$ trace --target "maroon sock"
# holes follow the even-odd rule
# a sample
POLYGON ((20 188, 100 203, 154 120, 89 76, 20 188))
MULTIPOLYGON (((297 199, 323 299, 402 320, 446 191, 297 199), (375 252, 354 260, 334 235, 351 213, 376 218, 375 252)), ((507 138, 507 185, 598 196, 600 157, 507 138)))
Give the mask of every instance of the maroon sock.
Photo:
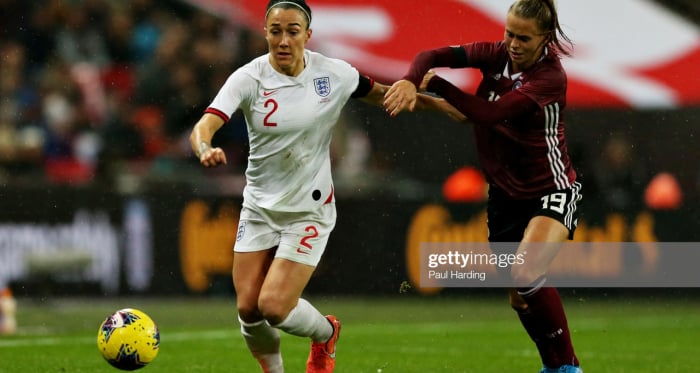
POLYGON ((555 352, 552 348, 553 346, 547 342, 549 341, 545 339, 537 332, 542 328, 539 327, 537 318, 529 310, 516 310, 521 323, 524 327, 530 337, 536 345, 543 364, 549 367, 556 367, 558 363, 558 358, 555 352))
POLYGON ((563 365, 580 365, 575 354, 571 340, 566 317, 557 288, 541 287, 530 294, 527 289, 518 289, 528 305, 527 309, 523 311, 518 311, 518 315, 523 325, 531 338, 536 344, 544 365, 551 368, 557 368, 563 365))

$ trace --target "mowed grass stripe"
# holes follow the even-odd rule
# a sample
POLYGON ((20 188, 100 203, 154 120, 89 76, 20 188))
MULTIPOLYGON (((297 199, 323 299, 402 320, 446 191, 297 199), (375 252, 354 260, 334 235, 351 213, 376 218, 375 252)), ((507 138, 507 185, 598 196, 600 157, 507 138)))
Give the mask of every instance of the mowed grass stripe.
MULTIPOLYGON (((62 337, 58 336, 56 337, 15 337, 4 340, 0 340, 0 348, 41 346, 64 345, 96 344, 96 337, 68 336, 62 337)), ((235 338, 239 337, 236 333, 229 331, 212 330, 210 331, 201 331, 179 332, 168 333, 165 337, 161 334, 161 343, 166 342, 187 342, 195 340, 199 341, 206 340, 217 340, 235 338)))

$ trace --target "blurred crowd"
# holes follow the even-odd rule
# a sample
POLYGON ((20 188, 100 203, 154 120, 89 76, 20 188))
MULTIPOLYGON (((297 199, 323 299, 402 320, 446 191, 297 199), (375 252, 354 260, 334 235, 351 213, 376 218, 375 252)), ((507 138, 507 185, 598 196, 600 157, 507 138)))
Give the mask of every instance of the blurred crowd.
MULTIPOLYGON (((34 0, 0 0, 0 183, 34 181, 39 178, 56 183, 81 184, 109 178, 115 167, 128 167, 150 173, 173 173, 181 164, 196 163, 187 141, 189 131, 230 73, 238 66, 267 51, 265 39, 242 28, 237 28, 217 17, 178 1, 162 0, 34 0)), ((245 126, 227 126, 217 134, 216 143, 230 147, 228 163, 244 167, 247 141, 245 126)), ((238 116, 232 121, 243 121, 238 116)))
MULTIPOLYGON (((182 178, 203 174, 187 141, 190 130, 230 73, 255 57, 268 52, 262 35, 181 1, 165 0, 0 0, 0 185, 45 182, 68 184, 113 183, 116 175, 177 176, 182 178)), ((401 189, 400 195, 424 195, 425 184, 414 187, 405 183, 411 173, 441 183, 432 167, 405 166, 425 159, 402 160, 411 150, 392 148, 394 132, 390 130, 369 135, 373 128, 383 124, 383 113, 351 106, 341 119, 332 149, 338 186, 372 192, 372 183, 401 189), (395 180, 382 183, 381 175, 389 175, 403 167, 403 185, 395 180)), ((589 195, 604 195, 608 208, 635 212, 640 206, 643 189, 650 177, 638 154, 632 154, 631 139, 611 135, 609 144, 600 151, 600 160, 584 151, 582 171, 588 178, 586 185, 589 195)), ((228 168, 206 171, 207 175, 242 174, 246 164, 247 136, 243 118, 237 112, 231 120, 235 123, 223 127, 214 138, 215 145, 224 147, 228 158, 228 168)), ((441 154, 430 153, 431 159, 424 164, 446 163, 445 169, 458 169, 469 156, 453 152, 445 141, 444 157, 431 160, 441 154), (452 157, 463 157, 453 164, 452 157)), ((399 119, 392 120, 391 128, 413 128, 399 119)), ((412 145, 415 150, 424 147, 422 140, 412 145)))

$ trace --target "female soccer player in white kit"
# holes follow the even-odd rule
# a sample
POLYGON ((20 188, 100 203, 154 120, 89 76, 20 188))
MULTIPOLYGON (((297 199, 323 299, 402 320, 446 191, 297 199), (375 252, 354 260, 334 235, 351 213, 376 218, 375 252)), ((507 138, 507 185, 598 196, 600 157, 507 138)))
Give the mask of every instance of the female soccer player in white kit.
MULTIPOLYGON (((232 273, 242 334, 252 354, 258 361, 264 372, 284 372, 278 329, 296 336, 310 337, 312 341, 306 372, 332 372, 335 364, 335 347, 340 331, 340 322, 332 315, 324 316, 301 295, 322 255, 336 220, 336 213, 329 150, 331 131, 348 99, 353 97, 381 107, 387 87, 361 74, 348 63, 307 50, 305 46, 311 36, 311 11, 304 0, 271 0, 267 6, 265 31, 270 53, 257 58, 234 72, 225 83, 191 133, 190 142, 202 165, 209 167, 227 163, 223 149, 210 145, 213 135, 239 107, 245 116, 249 135, 250 147, 243 200, 235 247, 232 273)), ((422 96, 418 108, 440 110, 457 116, 462 115, 443 100, 422 96)))

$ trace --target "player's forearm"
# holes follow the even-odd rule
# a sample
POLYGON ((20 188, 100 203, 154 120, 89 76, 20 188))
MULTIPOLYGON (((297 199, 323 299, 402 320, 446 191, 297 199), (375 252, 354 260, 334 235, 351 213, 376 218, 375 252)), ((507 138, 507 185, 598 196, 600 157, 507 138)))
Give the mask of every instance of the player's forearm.
POLYGON ((371 105, 381 107, 383 106, 385 92, 389 89, 389 86, 376 82, 375 81, 369 93, 366 96, 361 98, 362 101, 371 105))
POLYGON ((211 114, 205 114, 194 127, 190 135, 189 139, 191 147, 196 156, 200 157, 202 153, 211 148, 211 141, 215 133, 223 124, 223 120, 211 114))
POLYGON ((196 125, 193 130, 189 138, 191 147, 196 156, 199 157, 205 151, 207 147, 211 148, 211 140, 212 136, 206 131, 206 127, 202 126, 196 125))
POLYGON ((417 87, 419 87, 423 78, 427 71, 434 67, 448 67, 455 66, 457 62, 451 47, 444 47, 435 49, 423 51, 417 54, 412 62, 406 75, 402 79, 410 81, 417 87))
POLYGON ((416 97, 416 103, 415 110, 423 110, 438 111, 442 111, 443 109, 441 102, 445 102, 445 100, 440 98, 420 93, 418 93, 416 97))
POLYGON ((467 120, 466 116, 444 99, 424 94, 418 94, 416 102, 415 110, 422 110, 437 111, 446 114, 453 119, 457 121, 465 121, 467 120))
POLYGON ((427 91, 434 92, 443 97, 460 112, 469 117, 472 121, 483 124, 496 124, 515 119, 537 109, 537 104, 532 100, 521 94, 514 91, 507 94, 495 101, 490 101, 472 94, 466 93, 442 78, 436 76, 431 79, 427 91))

